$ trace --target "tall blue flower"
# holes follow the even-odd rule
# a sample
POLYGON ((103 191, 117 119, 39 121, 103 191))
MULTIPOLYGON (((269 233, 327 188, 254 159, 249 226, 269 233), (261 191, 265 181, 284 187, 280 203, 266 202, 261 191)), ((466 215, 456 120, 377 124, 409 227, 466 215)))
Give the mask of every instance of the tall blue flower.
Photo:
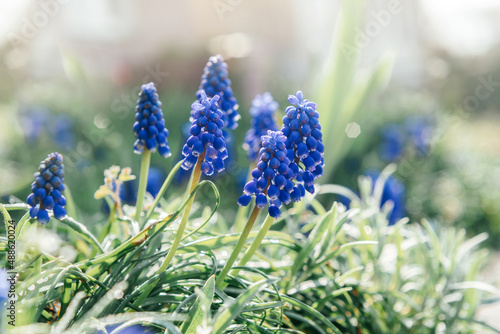
POLYGON ((31 206, 30 213, 31 218, 35 218, 42 224, 49 222, 49 217, 48 210, 53 210, 54 217, 61 220, 67 215, 65 210, 66 200, 62 194, 65 188, 63 183, 64 181, 64 174, 62 162, 63 158, 61 154, 55 152, 48 155, 46 159, 40 163, 38 170, 34 175, 35 180, 31 186, 32 193, 27 198, 27 203, 31 206))
POLYGON ((287 139, 280 131, 268 131, 267 135, 262 136, 262 147, 260 150, 260 159, 256 167, 252 172, 253 179, 246 184, 244 188, 244 193, 238 200, 239 206, 247 206, 250 202, 252 195, 256 196, 256 206, 260 209, 264 208, 269 202, 269 215, 276 218, 282 214, 280 209, 283 203, 287 204, 292 200, 294 192, 304 192, 304 189, 300 183, 296 188, 292 182, 294 174, 290 167, 290 161, 286 155, 286 143, 287 139))
MULTIPOLYGON (((303 98, 303 93, 299 90, 296 95, 290 95, 287 100, 293 105, 286 108, 286 114, 283 118, 283 126, 281 131, 287 138, 286 144, 287 150, 287 157, 291 162, 290 166, 297 180, 304 183, 305 190, 311 193, 315 192, 314 181, 323 174, 324 158, 324 146, 322 142, 322 137, 321 126, 319 122, 319 114, 316 110, 317 104, 303 98)), ((295 194, 291 197, 297 196, 297 200, 300 200, 299 194, 295 194)))
POLYGON ((158 152, 165 158, 169 157, 171 154, 168 144, 167 138, 169 133, 165 126, 165 122, 161 108, 162 104, 158 97, 159 96, 153 82, 141 86, 141 90, 136 108, 136 121, 133 126, 134 133, 137 139, 134 145, 134 152, 137 154, 141 154, 145 148, 153 152, 158 148, 158 152))
POLYGON ((217 95, 220 96, 219 106, 223 113, 224 126, 229 129, 235 129, 238 125, 237 121, 239 120, 240 116, 238 112, 238 103, 231 88, 231 81, 228 77, 228 73, 227 64, 220 55, 216 55, 209 58, 209 59, 204 69, 199 89, 196 95, 199 99, 203 90, 207 96, 211 98, 217 95))
POLYGON ((250 109, 250 115, 252 116, 251 123, 251 128, 247 131, 244 142, 243 147, 246 150, 249 160, 254 162, 261 147, 261 136, 266 134, 268 130, 273 131, 278 130, 275 117, 275 114, 279 104, 274 100, 270 93, 267 92, 261 95, 256 95, 252 102, 252 106, 250 109))
POLYGON ((187 170, 193 167, 199 158, 202 158, 201 169, 205 175, 212 175, 215 171, 220 172, 224 170, 224 161, 228 156, 226 145, 222 130, 224 123, 222 119, 224 113, 219 109, 218 102, 220 98, 217 94, 212 98, 207 97, 204 91, 200 91, 200 99, 192 104, 190 136, 187 140, 183 148, 182 152, 185 157, 182 164, 182 168, 187 170))

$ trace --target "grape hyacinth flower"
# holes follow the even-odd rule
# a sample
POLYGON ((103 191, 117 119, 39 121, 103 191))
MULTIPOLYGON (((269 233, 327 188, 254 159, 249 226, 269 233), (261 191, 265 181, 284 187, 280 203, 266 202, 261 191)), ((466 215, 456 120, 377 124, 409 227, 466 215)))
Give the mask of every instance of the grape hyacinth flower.
POLYGON ((62 162, 63 158, 61 154, 55 152, 48 155, 46 159, 40 163, 37 173, 34 174, 35 180, 31 186, 32 193, 27 198, 27 203, 31 206, 30 213, 30 218, 36 218, 42 224, 46 224, 49 220, 49 216, 48 211, 52 210, 55 218, 62 219, 67 215, 65 210, 66 200, 62 194, 65 188, 63 183, 64 181, 64 174, 62 162))
POLYGON ((407 137, 402 128, 398 124, 392 123, 388 123, 382 127, 381 132, 382 140, 379 146, 379 155, 382 160, 386 162, 393 162, 399 159, 402 155, 404 151, 406 145, 407 137))
MULTIPOLYGON (((268 131, 267 135, 262 137, 262 147, 259 152, 261 156, 256 168, 252 172, 253 179, 244 186, 244 193, 238 200, 239 206, 248 206, 253 195, 255 195, 255 206, 246 224, 234 249, 216 280, 216 286, 223 290, 227 284, 225 280, 245 242, 260 211, 269 203, 268 215, 252 243, 238 263, 238 267, 244 266, 256 252, 276 218, 280 217, 282 204, 300 201, 305 195, 305 191, 314 192, 314 180, 323 174, 324 157, 323 159, 324 147, 322 141, 322 135, 315 103, 303 99, 303 94, 299 91, 296 96, 290 95, 288 99, 294 106, 289 106, 286 110, 286 115, 283 120, 283 126, 281 131, 268 131)), ((240 269, 235 269, 236 273, 240 269)))
POLYGON ((255 202, 258 208, 263 209, 269 203, 269 215, 274 218, 278 218, 281 214, 280 210, 282 203, 287 204, 291 201, 291 193, 296 190, 292 182, 293 172, 289 167, 290 161, 286 156, 286 143, 287 139, 280 131, 268 131, 267 135, 262 136, 262 147, 260 151, 261 155, 257 166, 252 172, 253 179, 244 186, 244 193, 238 200, 239 206, 247 206, 250 202, 252 194, 256 196, 255 202))
POLYGON ((252 107, 250 108, 251 122, 251 128, 247 131, 244 142, 243 147, 247 153, 249 160, 254 162, 261 147, 261 136, 266 134, 269 131, 277 131, 278 129, 275 118, 275 114, 279 104, 274 100, 270 93, 267 92, 261 95, 256 95, 252 102, 252 107))
MULTIPOLYGON (((281 131, 287 138, 286 144, 287 150, 287 157, 291 161, 290 166, 297 181, 303 182, 305 190, 311 193, 315 192, 314 181, 323 174, 324 158, 324 146, 322 142, 322 137, 321 126, 319 122, 319 114, 316 110, 317 104, 303 98, 303 93, 299 90, 296 95, 289 95, 288 100, 293 106, 286 107, 286 114, 283 118, 283 126, 281 131)), ((305 194, 302 187, 298 187, 291 195, 294 201, 299 201, 305 194)))
POLYGON ((182 168, 186 170, 191 169, 196 163, 200 155, 203 160, 201 164, 201 171, 208 176, 212 175, 215 171, 220 172, 224 170, 224 161, 228 156, 225 140, 221 129, 224 125, 222 120, 223 114, 218 105, 220 97, 216 95, 212 98, 207 97, 203 90, 200 94, 200 99, 192 104, 192 114, 191 118, 192 124, 190 130, 190 136, 186 142, 182 150, 184 157, 182 168))
POLYGON ((407 131, 414 146, 417 152, 421 156, 425 156, 428 152, 431 147, 432 136, 434 135, 434 127, 433 120, 427 117, 420 115, 410 115, 405 121, 404 127, 404 131, 407 131))
POLYGON ((165 158, 169 157, 171 154, 167 139, 169 133, 165 126, 165 122, 161 108, 162 104, 159 99, 158 94, 153 82, 141 86, 141 91, 137 102, 135 119, 137 119, 133 126, 134 133, 137 139, 134 144, 134 152, 137 154, 141 154, 145 148, 153 153, 158 147, 158 152, 165 158))
POLYGON ((238 103, 231 88, 231 81, 228 77, 228 73, 227 64, 220 55, 216 55, 209 58, 204 70, 198 92, 196 94, 199 100, 201 97, 201 93, 203 90, 210 99, 217 95, 220 97, 219 106, 223 113, 223 118, 224 126, 229 129, 235 129, 238 125, 237 121, 239 120, 240 116, 238 112, 238 103))

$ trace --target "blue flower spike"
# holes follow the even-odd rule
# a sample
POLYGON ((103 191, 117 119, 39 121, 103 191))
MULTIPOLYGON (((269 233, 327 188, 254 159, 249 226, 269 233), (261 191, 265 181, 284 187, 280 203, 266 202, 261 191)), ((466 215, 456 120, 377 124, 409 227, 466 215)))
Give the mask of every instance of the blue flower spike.
POLYGON ((247 153, 249 161, 254 162, 256 159, 261 146, 261 136, 266 134, 268 130, 277 132, 278 128, 276 121, 275 114, 279 104, 274 100, 270 93, 267 92, 261 95, 256 95, 252 102, 252 107, 250 108, 251 122, 251 127, 246 134, 243 146, 247 153))
POLYGON ((61 220, 67 215, 65 210, 66 200, 62 194, 65 188, 63 183, 64 181, 64 167, 62 163, 63 158, 61 154, 56 152, 48 155, 46 159, 41 162, 37 172, 34 175, 35 180, 31 186, 32 193, 27 198, 27 202, 30 207, 30 217, 35 218, 42 224, 46 224, 49 220, 49 211, 52 210, 55 218, 61 220))
POLYGON ((319 114, 316 110, 316 103, 304 99, 302 91, 298 91, 295 95, 290 95, 287 100, 293 105, 286 108, 286 114, 283 118, 283 126, 281 130, 286 137, 287 157, 291 161, 290 167, 294 174, 293 176, 300 182, 292 191, 291 196, 294 201, 299 201, 305 194, 305 190, 313 194, 315 190, 314 181, 323 174, 324 160, 324 146, 322 142, 322 137, 321 126, 319 122, 319 114))
POLYGON ((201 169, 204 174, 208 176, 212 175, 215 171, 219 173, 225 170, 224 161, 228 156, 228 152, 226 148, 226 143, 223 135, 222 128, 224 126, 223 117, 223 113, 219 108, 218 102, 221 98, 217 95, 212 98, 207 97, 204 91, 200 91, 200 99, 192 104, 190 135, 185 144, 182 151, 184 158, 181 167, 186 170, 191 169, 196 163, 200 156, 203 160, 201 164, 201 169))
POLYGON ((269 215, 274 218, 280 217, 282 204, 289 204, 292 198, 291 195, 294 190, 294 186, 292 181, 294 173, 289 167, 290 161, 286 155, 286 143, 287 139, 280 131, 268 131, 267 135, 262 136, 262 147, 260 150, 260 158, 256 168, 252 172, 253 179, 246 184, 244 188, 244 193, 238 200, 239 206, 247 206, 250 202, 254 194, 257 208, 262 209, 269 203, 269 215))
POLYGON ((212 98, 217 95, 220 97, 219 106, 223 114, 224 127, 231 129, 235 129, 238 125, 238 121, 240 117, 238 110, 238 103, 231 88, 231 81, 228 77, 228 67, 222 56, 217 55, 209 58, 204 70, 198 92, 196 94, 199 99, 201 96, 201 92, 204 91, 207 97, 212 98))
POLYGON ((165 126, 165 122, 161 108, 162 104, 159 99, 158 94, 153 82, 141 86, 141 91, 137 102, 135 119, 137 119, 133 126, 134 132, 137 139, 134 144, 134 153, 141 154, 145 148, 153 153, 157 149, 161 156, 168 158, 171 154, 167 139, 169 134, 169 133, 165 126))

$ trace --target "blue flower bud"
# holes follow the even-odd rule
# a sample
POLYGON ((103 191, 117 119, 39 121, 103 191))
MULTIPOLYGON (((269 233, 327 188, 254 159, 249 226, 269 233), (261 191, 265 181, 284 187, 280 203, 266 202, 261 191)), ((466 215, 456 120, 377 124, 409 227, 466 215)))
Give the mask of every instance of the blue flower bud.
POLYGON ((271 200, 274 200, 278 198, 279 194, 279 188, 274 185, 270 185, 267 192, 268 196, 271 200))
POLYGON ((39 209, 37 214, 36 217, 39 223, 43 224, 42 225, 47 223, 49 220, 50 219, 48 213, 45 209, 39 209))
POLYGON ((262 193, 261 193, 256 196, 256 205, 259 209, 263 209, 267 204, 267 196, 262 193))
POLYGON ((290 192, 284 191, 286 190, 281 190, 279 196, 279 200, 282 202, 286 204, 289 204, 291 201, 291 197, 289 193, 290 192))
POLYGON ((279 208, 271 205, 269 208, 269 215, 274 218, 279 218, 281 216, 281 212, 279 208))
POLYGON ((251 199, 251 196, 245 194, 241 196, 240 196, 238 200, 238 205, 242 206, 246 206, 250 203, 251 199))
POLYGON ((255 193, 257 186, 255 181, 251 181, 247 183, 244 188, 244 192, 248 195, 255 193))
POLYGON ((57 204, 56 203, 53 210, 55 218, 61 220, 59 219, 63 219, 66 215, 67 214, 66 211, 61 205, 57 204))

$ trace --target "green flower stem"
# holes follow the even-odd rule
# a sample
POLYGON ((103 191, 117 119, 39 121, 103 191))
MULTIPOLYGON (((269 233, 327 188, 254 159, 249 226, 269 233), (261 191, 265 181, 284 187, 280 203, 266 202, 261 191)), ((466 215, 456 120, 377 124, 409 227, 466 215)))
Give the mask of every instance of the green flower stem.
MULTIPOLYGON (((166 270, 175 254, 182 238, 182 236, 185 230, 190 213, 192 205, 194 201, 194 195, 186 206, 183 213, 181 221, 174 240, 164 261, 158 272, 162 272, 166 270)), ((201 175, 201 164, 204 159, 205 153, 204 151, 199 157, 196 164, 191 177, 188 195, 194 191, 199 182, 201 175)))
MULTIPOLYGON (((176 252, 181 240, 187 224, 193 202, 194 202, 194 195, 189 201, 184 209, 182 217, 176 235, 167 255, 157 273, 158 274, 162 273, 167 269, 171 262, 176 252)), ((204 159, 205 153, 204 151, 198 158, 196 165, 194 168, 190 179, 188 196, 194 191, 199 182, 201 175, 201 164, 204 159)), ((143 291, 143 292, 134 303, 135 306, 140 306, 157 284, 159 280, 156 280, 143 291)))
POLYGON ((181 160, 173 167, 163 184, 154 201, 152 205, 147 212, 145 216, 144 222, 148 222, 147 221, 153 212, 155 208, 158 204, 160 200, 163 196, 176 173, 179 169, 182 164, 183 161, 181 160))
MULTIPOLYGON (((243 225, 248 212, 249 206, 240 206, 237 211, 235 218, 234 224, 234 228, 235 232, 242 232, 244 225, 243 225)), ((247 177, 245 183, 246 183, 253 179, 251 174, 256 165, 255 162, 250 165, 247 177)))
POLYGON ((235 232, 241 233, 244 227, 244 225, 243 225, 248 212, 249 207, 247 206, 240 206, 237 211, 237 213, 235 219, 235 223, 234 228, 235 232))
MULTIPOLYGON (((275 219, 268 214, 264 222, 257 235, 253 241, 251 245, 246 251, 240 261, 239 261, 237 266, 240 267, 244 266, 252 257, 258 249, 262 241, 272 225, 274 223, 275 219)), ((239 271, 240 269, 235 269, 234 274, 235 276, 239 271)))
POLYGON ((221 289, 225 288, 224 280, 227 275, 231 269, 239 254, 244 245, 247 238, 258 215, 260 210, 256 205, 254 208, 243 230, 237 243, 225 265, 216 280, 216 286, 221 289))
POLYGON ((144 199, 146 190, 149 170, 151 157, 151 151, 147 149, 144 149, 142 156, 141 169, 140 173, 139 186, 137 197, 135 219, 140 224, 140 217, 142 212, 143 204, 144 199))

